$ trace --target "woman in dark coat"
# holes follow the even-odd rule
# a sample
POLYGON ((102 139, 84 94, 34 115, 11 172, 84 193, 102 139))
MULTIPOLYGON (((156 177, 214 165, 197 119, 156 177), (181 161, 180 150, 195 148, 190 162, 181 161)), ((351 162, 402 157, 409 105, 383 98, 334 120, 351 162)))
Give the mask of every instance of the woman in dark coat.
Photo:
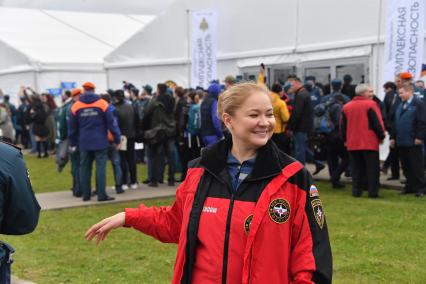
POLYGON ((49 130, 46 126, 46 120, 48 115, 42 102, 38 95, 33 95, 29 110, 29 116, 30 120, 33 124, 32 130, 35 137, 36 145, 38 154, 38 158, 41 158, 41 148, 43 147, 44 154, 43 157, 48 157, 47 139, 49 134, 49 130))

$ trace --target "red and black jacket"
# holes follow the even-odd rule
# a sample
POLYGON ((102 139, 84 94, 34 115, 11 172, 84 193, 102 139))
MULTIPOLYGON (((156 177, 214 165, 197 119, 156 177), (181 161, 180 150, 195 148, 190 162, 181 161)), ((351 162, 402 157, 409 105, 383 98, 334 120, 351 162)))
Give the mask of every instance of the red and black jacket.
POLYGON ((179 244, 172 283, 331 283, 332 267, 332 259, 326 223, 318 193, 309 174, 300 163, 283 153, 271 142, 259 149, 252 173, 242 183, 234 195, 226 164, 227 155, 232 143, 231 139, 227 139, 204 151, 201 158, 195 161, 189 171, 186 179, 177 190, 175 203, 170 207, 148 208, 143 205, 136 209, 126 209, 126 226, 133 227, 164 242, 174 242, 179 244))

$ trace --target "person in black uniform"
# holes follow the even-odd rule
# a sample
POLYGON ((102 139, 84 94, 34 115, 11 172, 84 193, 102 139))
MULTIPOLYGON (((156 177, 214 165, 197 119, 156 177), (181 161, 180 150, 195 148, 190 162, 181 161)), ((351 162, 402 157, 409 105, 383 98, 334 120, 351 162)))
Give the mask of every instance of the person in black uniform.
MULTIPOLYGON (((39 217, 40 207, 33 192, 26 166, 19 148, 0 142, 0 234, 13 235, 21 235, 31 233, 36 228, 39 217)), ((10 283, 10 266, 12 262, 11 255, 14 251, 12 247, 4 242, 0 242, 0 256, 0 283, 5 284, 10 283)))

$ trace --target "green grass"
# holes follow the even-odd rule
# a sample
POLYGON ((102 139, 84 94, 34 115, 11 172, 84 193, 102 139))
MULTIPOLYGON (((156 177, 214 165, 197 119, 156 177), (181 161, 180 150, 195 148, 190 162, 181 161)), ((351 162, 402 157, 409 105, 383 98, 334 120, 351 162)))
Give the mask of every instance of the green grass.
MULTIPOLYGON (((137 206, 138 201, 126 204, 106 205, 94 207, 42 212, 41 220, 36 233, 26 236, 4 238, 17 249, 13 271, 18 277, 41 283, 169 283, 171 278, 176 249, 176 245, 164 244, 131 229, 120 229, 113 232, 106 241, 98 247, 85 241, 83 235, 89 226, 102 218, 118 212, 124 207, 137 206)), ((327 217, 334 261, 334 283, 426 283, 426 247, 425 243, 426 223, 426 199, 417 199, 412 196, 399 196, 397 191, 383 190, 379 193, 385 198, 372 201, 364 197, 357 199, 351 197, 349 190, 334 190, 325 182, 318 185, 327 217)), ((171 199, 145 201, 148 205, 171 204, 171 199)))
MULTIPOLYGON (((62 191, 66 191, 70 189, 72 185, 72 179, 70 171, 70 162, 68 162, 66 166, 60 174, 57 170, 54 157, 50 157, 47 159, 39 159, 34 155, 27 155, 24 156, 30 175, 30 177, 33 188, 36 193, 62 191)), ((139 164, 137 165, 138 181, 141 182, 146 179, 147 174, 145 165, 139 164)), ((108 160, 107 165, 107 185, 111 186, 115 185, 111 163, 108 160)), ((95 185, 95 165, 93 165, 92 184, 93 188, 95 185)))

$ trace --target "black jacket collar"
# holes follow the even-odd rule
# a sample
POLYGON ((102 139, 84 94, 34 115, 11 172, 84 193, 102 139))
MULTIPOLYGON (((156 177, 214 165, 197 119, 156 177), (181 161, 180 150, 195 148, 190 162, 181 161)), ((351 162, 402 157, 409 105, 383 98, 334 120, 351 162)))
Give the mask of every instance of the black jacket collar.
MULTIPOLYGON (((270 139, 267 144, 258 150, 256 160, 252 172, 248 178, 250 180, 256 180, 278 175, 285 166, 295 161, 294 159, 288 156, 279 150, 275 144, 270 139)), ((232 146, 232 138, 230 137, 217 143, 209 148, 204 149, 201 156, 200 164, 209 171, 219 177, 226 167, 227 155, 232 146)))

